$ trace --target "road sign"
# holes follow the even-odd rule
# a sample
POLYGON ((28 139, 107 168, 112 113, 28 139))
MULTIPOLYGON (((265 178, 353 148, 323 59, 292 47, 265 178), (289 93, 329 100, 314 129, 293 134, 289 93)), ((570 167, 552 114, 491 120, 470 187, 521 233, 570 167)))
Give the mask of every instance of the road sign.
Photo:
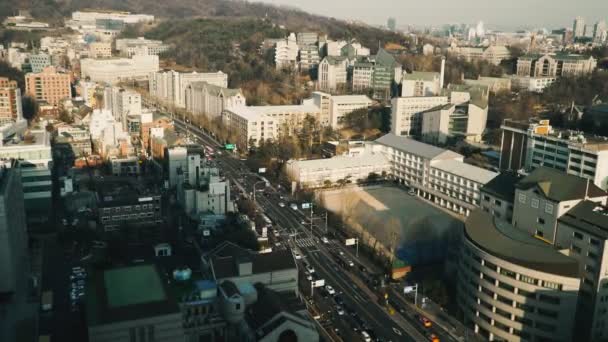
POLYGON ((211 235, 211 234, 210 230, 203 230, 203 236, 207 236, 206 237, 211 235))
POLYGON ((345 239, 345 244, 346 246, 355 245, 356 241, 356 239, 355 238, 345 239))
POLYGON ((301 206, 302 209, 310 209, 311 205, 311 203, 302 203, 301 206))
POLYGON ((235 144, 225 144, 225 150, 235 150, 236 146, 235 144))
POLYGON ((316 280, 312 282, 312 286, 315 287, 321 287, 325 285, 325 283, 324 279, 318 279, 320 280, 316 280))
POLYGON ((405 286, 403 290, 404 294, 407 294, 415 291, 415 287, 413 286, 405 286))
POLYGON ((266 168, 259 168, 258 171, 258 173, 263 174, 261 173, 266 173, 266 168))

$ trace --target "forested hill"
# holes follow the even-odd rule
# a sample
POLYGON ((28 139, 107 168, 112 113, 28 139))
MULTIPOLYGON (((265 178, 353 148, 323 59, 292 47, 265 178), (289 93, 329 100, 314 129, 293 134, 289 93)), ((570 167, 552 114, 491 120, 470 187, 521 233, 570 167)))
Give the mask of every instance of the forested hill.
POLYGON ((222 17, 227 18, 243 17, 266 18, 276 25, 283 25, 289 30, 301 32, 306 30, 310 30, 328 34, 333 39, 342 39, 357 38, 364 46, 368 46, 374 51, 380 43, 392 42, 403 43, 404 39, 401 35, 361 24, 355 24, 331 18, 310 14, 294 8, 242 1, 230 0, 169 0, 165 1, 153 0, 2 0, 0 4, 0 20, 7 16, 14 15, 20 9, 27 9, 37 19, 54 23, 60 23, 62 18, 69 17, 72 11, 84 9, 109 9, 151 14, 161 18, 173 19, 222 17))

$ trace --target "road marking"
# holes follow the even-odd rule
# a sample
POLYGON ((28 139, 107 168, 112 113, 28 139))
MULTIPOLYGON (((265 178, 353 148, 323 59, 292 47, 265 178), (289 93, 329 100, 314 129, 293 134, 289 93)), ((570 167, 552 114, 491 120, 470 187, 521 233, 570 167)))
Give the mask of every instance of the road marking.
POLYGON ((400 330, 394 327, 393 328, 393 333, 394 331, 397 335, 402 336, 402 334, 400 330))

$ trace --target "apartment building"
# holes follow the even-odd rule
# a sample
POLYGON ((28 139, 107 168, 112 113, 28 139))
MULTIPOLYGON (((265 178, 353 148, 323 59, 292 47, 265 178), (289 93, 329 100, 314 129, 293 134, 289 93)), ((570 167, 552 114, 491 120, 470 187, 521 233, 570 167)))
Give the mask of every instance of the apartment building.
POLYGON ((116 121, 122 124, 123 130, 127 132, 127 123, 129 115, 140 115, 142 112, 142 108, 141 95, 135 91, 118 87, 107 87, 104 92, 104 109, 111 111, 116 121))
POLYGON ((388 134, 374 141, 378 145, 375 150, 384 154, 391 164, 391 176, 400 183, 408 186, 415 191, 418 195, 452 211, 466 216, 480 204, 480 188, 494 178, 497 174, 493 172, 464 163, 462 155, 404 137, 388 134))
POLYGON ((396 97, 391 100, 391 133, 400 136, 412 136, 421 134, 422 120, 422 113, 431 109, 448 104, 449 100, 447 96, 430 96, 428 97, 396 97))
POLYGON ((565 53, 549 53, 545 54, 527 54, 518 58, 516 76, 545 77, 578 76, 588 74, 594 71, 597 65, 597 60, 591 56, 587 56, 565 53))
POLYGON ((28 59, 29 63, 31 67, 31 71, 34 73, 40 73, 47 67, 52 65, 52 59, 51 55, 43 52, 42 52, 35 54, 31 54, 28 59))
POLYGON ((458 302, 463 311, 465 323, 484 339, 490 341, 572 341, 574 337, 575 319, 580 283, 577 261, 561 253, 548 244, 512 227, 505 221, 493 218, 490 213, 477 209, 467 218, 461 244, 457 274, 458 302))
POLYGON ((371 87, 373 91, 373 96, 371 97, 375 99, 386 100, 392 97, 392 89, 394 84, 399 84, 402 73, 402 67, 390 53, 383 49, 379 49, 376 55, 372 58, 374 65, 374 71, 372 77, 372 82, 371 87))
POLYGON ((356 110, 367 108, 372 105, 372 100, 364 95, 333 95, 321 92, 313 92, 311 98, 303 101, 303 104, 310 104, 319 107, 320 111, 319 123, 324 126, 330 126, 337 129, 342 126, 344 116, 356 110))
POLYGON ((116 181, 111 184, 106 182, 97 186, 98 212, 98 217, 103 233, 110 234, 127 226, 132 228, 155 227, 147 231, 140 230, 138 234, 134 229, 131 233, 140 235, 136 239, 148 234, 152 235, 157 233, 163 221, 161 213, 161 195, 152 189, 145 189, 139 184, 129 181, 128 182, 116 181))
POLYGON ((293 33, 291 33, 288 38, 276 42, 275 49, 275 64, 277 69, 281 69, 291 67, 296 67, 297 60, 299 48, 296 39, 296 35, 293 33))
POLYGON ((127 38, 123 39, 115 39, 115 47, 118 52, 123 56, 130 58, 136 54, 145 55, 159 55, 166 52, 170 50, 170 46, 166 44, 159 40, 154 40, 146 39, 143 37, 137 37, 139 38, 131 39, 127 38))
POLYGON ((461 47, 455 46, 448 48, 448 53, 452 54, 461 58, 467 61, 484 60, 490 63, 495 65, 499 65, 502 61, 511 58, 511 54, 507 47, 498 45, 492 45, 487 47, 461 47))
POLYGON ((23 120, 23 116, 21 100, 21 91, 18 87, 16 81, 4 77, 0 77, 0 126, 18 121, 23 120))
POLYGON ((291 135, 298 131, 301 127, 305 118, 309 116, 313 117, 318 120, 320 115, 320 108, 314 105, 308 104, 300 105, 262 106, 244 106, 230 107, 225 109, 222 115, 223 120, 229 130, 235 133, 238 140, 237 142, 242 149, 248 149, 259 144, 263 140, 276 140, 282 135, 291 135))
POLYGON ((411 73, 404 72, 401 78, 402 83, 401 97, 420 97, 439 96, 442 86, 441 77, 441 73, 431 72, 425 72, 415 71, 411 73))
POLYGON ((300 71, 316 70, 318 68, 320 61, 319 50, 316 45, 300 45, 299 52, 299 59, 298 57, 300 71))
POLYGON ((307 46, 314 45, 318 43, 319 37, 318 33, 314 32, 298 32, 296 36, 296 40, 298 45, 303 46, 307 46))
POLYGON ((89 51, 88 57, 97 59, 108 58, 112 57, 112 42, 105 42, 101 41, 99 42, 93 42, 88 45, 88 53, 89 51))
POLYGON ((56 107, 62 99, 71 98, 70 74, 65 73, 59 73, 54 67, 50 66, 45 68, 41 73, 29 73, 25 75, 26 94, 33 97, 40 102, 45 102, 56 107))
POLYGON ((193 82, 185 87, 185 108, 196 115, 204 115, 210 120, 221 118, 223 111, 228 108, 246 106, 246 100, 240 89, 231 89, 222 87, 204 82, 193 82))
POLYGON ((371 89, 374 69, 374 65, 371 61, 361 59, 357 59, 353 64, 352 79, 352 92, 359 93, 367 91, 371 89))
POLYGON ((92 81, 100 83, 106 83, 112 85, 126 80, 147 81, 150 74, 159 70, 159 60, 158 56, 152 55, 134 55, 130 58, 93 59, 89 58, 81 59, 81 78, 88 78, 92 81))
POLYGON ((348 60, 344 57, 327 56, 319 63, 318 75, 319 89, 323 91, 334 92, 347 84, 347 74, 348 60))
POLYGON ((224 88, 228 87, 228 75, 221 71, 208 73, 196 73, 198 72, 184 73, 171 70, 168 71, 156 72, 150 75, 149 80, 149 87, 151 95, 169 104, 182 108, 186 108, 186 90, 189 85, 195 82, 206 82, 209 84, 224 88))
POLYGON ((500 166, 501 170, 532 170, 541 166, 552 168, 568 174, 585 178, 590 180, 597 186, 603 189, 608 189, 608 141, 602 137, 586 136, 579 132, 557 130, 553 129, 548 120, 541 120, 537 122, 525 122, 505 120, 501 127, 502 132, 500 166))

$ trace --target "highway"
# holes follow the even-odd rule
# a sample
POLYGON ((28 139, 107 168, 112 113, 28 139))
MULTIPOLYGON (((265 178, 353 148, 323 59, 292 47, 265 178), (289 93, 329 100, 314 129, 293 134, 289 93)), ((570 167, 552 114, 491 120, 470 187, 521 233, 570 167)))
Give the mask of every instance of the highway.
MULTIPOLYGON (((310 210, 291 209, 289 196, 270 187, 261 192, 257 192, 255 198, 257 204, 272 221, 280 235, 276 237, 269 233, 275 244, 273 248, 292 248, 300 251, 304 258, 298 261, 300 271, 305 269, 304 263, 310 264, 314 269, 315 279, 323 279, 336 290, 337 297, 328 295, 320 288, 315 288, 316 293, 312 298, 331 327, 339 328, 343 340, 363 340, 360 330, 368 331, 374 341, 430 341, 429 337, 432 332, 443 341, 455 341, 449 334, 438 327, 426 328, 420 323, 415 312, 400 298, 390 291, 391 295, 389 302, 394 304, 396 311, 390 314, 384 298, 379 299, 378 292, 368 286, 362 281, 361 270, 357 261, 353 259, 355 266, 342 265, 334 255, 342 251, 349 256, 341 242, 333 240, 323 243, 321 239, 324 233, 324 227, 314 226, 311 231, 310 218, 310 210), (344 314, 338 314, 336 301, 343 302, 344 314)), ((216 154, 215 159, 225 176, 248 196, 253 193, 254 184, 261 182, 259 176, 249 172, 243 162, 223 150, 221 155, 216 154)), ((189 124, 188 133, 191 138, 195 138, 196 142, 217 149, 221 146, 197 127, 189 124)), ((310 282, 303 276, 300 280, 302 292, 310 296, 310 282)), ((186 130, 186 122, 174 119, 176 129, 182 132, 186 130)), ((263 188, 258 185, 257 190, 263 188)))

